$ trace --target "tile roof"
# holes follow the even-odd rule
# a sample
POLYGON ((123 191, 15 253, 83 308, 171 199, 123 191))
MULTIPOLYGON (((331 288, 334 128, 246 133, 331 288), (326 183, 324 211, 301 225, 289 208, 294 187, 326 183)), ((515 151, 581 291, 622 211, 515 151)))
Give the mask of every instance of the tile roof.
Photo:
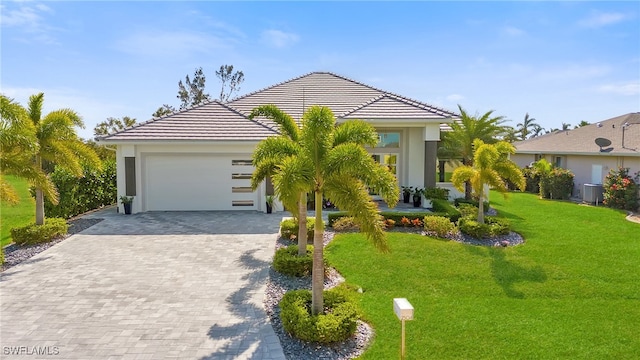
POLYGON ((630 113, 575 129, 564 131, 560 131, 514 143, 517 153, 556 154, 584 154, 614 156, 640 156, 640 113, 630 113), (595 140, 600 138, 607 140, 598 140, 603 146, 598 145, 595 140))
POLYGON ((142 140, 260 140, 277 133, 275 124, 265 118, 252 120, 247 118, 252 109, 260 105, 273 104, 296 119, 300 119, 305 109, 313 105, 328 106, 338 119, 385 119, 402 121, 429 120, 442 121, 441 128, 448 129, 446 123, 459 116, 455 113, 395 94, 381 90, 329 72, 313 72, 245 95, 225 104, 214 101, 159 118, 153 119, 117 133, 100 138, 100 141, 142 140))
POLYGON ((100 138, 106 141, 135 140, 188 140, 192 141, 203 140, 215 140, 219 141, 230 140, 261 140, 278 133, 260 122, 250 120, 240 113, 217 101, 211 102, 159 118, 155 118, 146 122, 138 124, 122 131, 100 138))
POLYGON ((410 107, 414 107, 408 118, 439 118, 444 119, 458 116, 457 114, 363 84, 353 80, 328 72, 313 72, 267 88, 246 95, 232 101, 228 104, 242 113, 249 114, 254 107, 265 104, 274 104, 290 115, 295 119, 301 118, 304 110, 310 106, 317 105, 329 107, 337 118, 341 118, 350 114, 359 109, 362 114, 371 113, 363 109, 374 104, 377 109, 387 112, 386 118, 405 118, 403 112, 410 107), (382 99, 386 99, 382 104, 378 101, 382 99), (401 110, 395 114, 393 110, 401 110))

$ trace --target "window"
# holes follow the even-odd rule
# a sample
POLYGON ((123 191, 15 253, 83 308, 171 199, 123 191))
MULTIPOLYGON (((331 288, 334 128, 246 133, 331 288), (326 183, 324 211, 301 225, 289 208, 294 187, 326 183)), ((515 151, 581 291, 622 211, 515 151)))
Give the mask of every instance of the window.
POLYGON ((252 166, 252 161, 250 160, 232 160, 232 166, 252 166))
POLYGON ((135 157, 125 157, 125 196, 136 196, 136 187, 135 164, 135 157))
POLYGON ((251 187, 233 186, 232 189, 232 193, 249 193, 253 192, 252 188, 251 187))
POLYGON ((554 165, 557 167, 563 167, 563 157, 561 156, 555 156, 554 159, 554 165))
POLYGON ((236 207, 239 206, 253 206, 254 204, 255 203, 251 200, 233 200, 232 202, 232 206, 236 207))
POLYGON ((232 179, 251 179, 252 175, 251 173, 232 173, 232 179))
POLYGON ((379 140, 377 146, 376 144, 376 148, 399 148, 400 146, 400 133, 396 132, 385 133, 383 132, 384 133, 379 133, 378 136, 379 140))

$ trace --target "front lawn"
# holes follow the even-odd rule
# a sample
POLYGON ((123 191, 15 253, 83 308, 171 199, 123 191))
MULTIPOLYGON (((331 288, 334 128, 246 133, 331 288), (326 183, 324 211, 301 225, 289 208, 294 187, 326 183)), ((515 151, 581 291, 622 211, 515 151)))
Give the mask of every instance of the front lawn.
POLYGON ((491 248, 467 245, 403 233, 389 233, 391 254, 379 254, 361 234, 340 234, 328 247, 327 258, 346 277, 347 282, 364 287, 363 307, 366 318, 376 330, 376 338, 362 359, 398 359, 400 350, 400 322, 394 315, 392 298, 405 296, 415 308, 415 320, 407 322, 407 359, 459 359, 464 358, 629 359, 638 357, 640 350, 640 225, 626 221, 622 212, 601 207, 588 207, 566 202, 540 200, 536 195, 515 193, 505 200, 499 193, 491 192, 492 206, 511 221, 515 230, 525 236, 526 244, 505 248, 491 248))
POLYGON ((5 179, 14 186, 17 191, 20 198, 20 203, 16 205, 12 206, 3 201, 0 205, 0 222, 1 226, 0 241, 1 246, 4 246, 12 242, 10 231, 13 228, 27 225, 35 221, 35 201, 30 195, 28 190, 29 186, 27 182, 23 179, 11 176, 6 176, 5 179))

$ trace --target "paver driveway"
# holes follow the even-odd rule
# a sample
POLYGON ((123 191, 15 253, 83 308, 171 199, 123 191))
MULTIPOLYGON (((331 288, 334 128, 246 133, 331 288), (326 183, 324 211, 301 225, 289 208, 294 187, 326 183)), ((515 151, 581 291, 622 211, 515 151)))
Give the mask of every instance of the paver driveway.
POLYGON ((262 302, 280 216, 249 212, 160 212, 125 216, 110 210, 90 215, 105 220, 41 253, 27 261, 4 272, 1 278, 1 325, 2 358, 14 359, 161 359, 165 358, 196 359, 284 359, 282 349, 264 311, 262 302))

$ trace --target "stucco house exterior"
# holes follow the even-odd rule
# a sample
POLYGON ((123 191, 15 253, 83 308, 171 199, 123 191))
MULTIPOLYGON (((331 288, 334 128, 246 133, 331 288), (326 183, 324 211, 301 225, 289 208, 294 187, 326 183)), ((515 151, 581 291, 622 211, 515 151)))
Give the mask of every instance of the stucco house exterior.
POLYGON ((606 175, 613 169, 620 167, 630 168, 630 173, 633 174, 640 171, 640 113, 635 112, 619 116, 575 129, 556 132, 514 143, 517 152, 511 157, 519 166, 524 167, 542 158, 557 166, 571 170, 575 174, 573 197, 584 198, 584 184, 602 184, 606 175))
POLYGON ((307 108, 313 105, 327 106, 333 111, 338 123, 351 119, 362 119, 374 125, 380 136, 380 144, 368 151, 381 163, 388 166, 396 175, 400 185, 431 187, 436 185, 437 145, 440 138, 440 128, 457 118, 456 114, 427 104, 369 86, 335 74, 326 72, 313 72, 245 95, 225 104, 213 101, 159 118, 155 118, 127 129, 98 139, 99 143, 116 148, 118 196, 133 196, 132 212, 157 211, 221 210, 265 210, 266 183, 254 192, 250 187, 250 179, 253 169, 251 162, 252 153, 258 141, 278 134, 276 125, 264 118, 251 120, 247 117, 253 108, 266 104, 274 104, 297 120, 307 108))

